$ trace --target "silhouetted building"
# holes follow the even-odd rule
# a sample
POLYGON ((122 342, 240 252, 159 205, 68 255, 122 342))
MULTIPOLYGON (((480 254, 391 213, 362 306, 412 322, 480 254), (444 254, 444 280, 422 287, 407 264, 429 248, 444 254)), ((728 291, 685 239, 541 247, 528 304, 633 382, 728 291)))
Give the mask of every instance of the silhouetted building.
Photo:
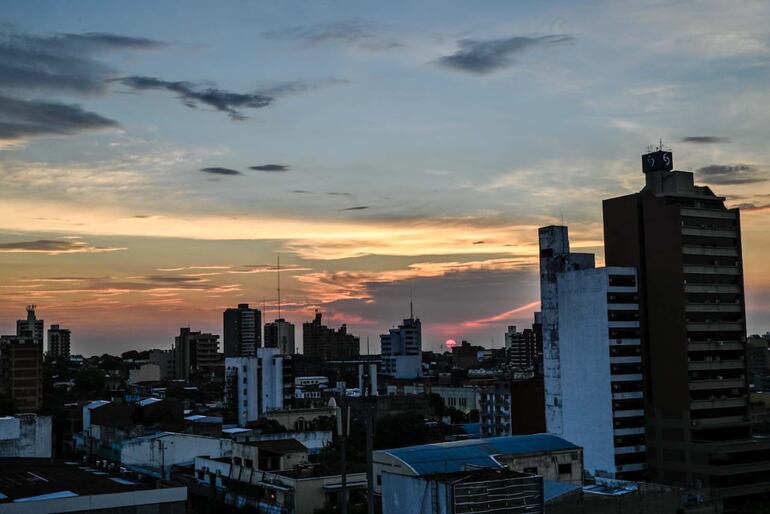
POLYGON ((264 327, 264 347, 278 348, 281 355, 292 355, 296 353, 295 342, 295 329, 294 325, 282 318, 270 323, 266 323, 264 327))
POLYGON ((238 304, 237 308, 229 308, 224 311, 223 318, 224 352, 225 357, 233 357, 255 355, 256 349, 262 346, 261 341, 261 328, 262 324, 261 313, 258 309, 249 308, 249 304, 238 304))
POLYGON ((28 305, 26 309, 27 311, 27 318, 22 320, 17 320, 16 327, 16 337, 23 339, 28 340, 36 344, 40 344, 42 346, 44 342, 44 321, 36 319, 35 305, 28 305))
POLYGON ((645 467, 645 433, 640 323, 636 270, 631 267, 594 268, 594 255, 570 253, 567 226, 547 226, 539 229, 542 320, 543 324, 546 412, 547 431, 567 439, 584 448, 585 469, 594 476, 627 480, 643 480, 645 467))
POLYGON ((535 372, 537 368, 537 343, 534 330, 530 328, 522 331, 518 331, 516 326, 513 325, 508 327, 505 337, 506 360, 511 367, 517 371, 530 372, 535 372))
POLYGON ((198 332, 192 332, 189 327, 180 328, 180 335, 175 337, 174 351, 175 361, 175 379, 188 379, 191 373, 201 371, 208 371, 217 366, 222 364, 221 357, 218 352, 219 342, 219 336, 214 334, 198 332))
POLYGON ((53 324, 48 331, 48 357, 52 359, 68 359, 70 355, 70 347, 71 333, 69 329, 60 328, 59 324, 53 324))
MULTIPOLYGON (((749 410, 744 291, 739 209, 726 209, 723 197, 716 196, 709 187, 694 185, 692 172, 673 171, 672 153, 660 150, 642 156, 646 184, 641 192, 604 201, 605 258, 608 266, 632 266, 638 269, 640 290, 647 429, 648 480, 703 488, 704 493, 727 498, 770 492, 770 440, 753 438, 749 410)), ((726 500, 727 508, 734 502, 726 500)))
POLYGON ((408 319, 404 319, 402 324, 396 328, 390 329, 388 334, 380 335, 382 364, 381 373, 398 378, 416 378, 422 376, 422 356, 421 321, 412 315, 408 319))
POLYGON ((348 333, 345 323, 337 330, 324 326, 321 321, 322 316, 321 312, 316 312, 314 320, 303 324, 303 352, 306 358, 324 360, 344 360, 358 357, 360 353, 359 338, 348 333))
POLYGON ((27 307, 27 319, 17 321, 17 334, 13 336, 0 336, 0 393, 12 397, 16 403, 19 411, 24 412, 36 411, 42 407, 43 379, 43 333, 44 327, 43 320, 37 320, 35 314, 35 306, 31 305, 27 307))

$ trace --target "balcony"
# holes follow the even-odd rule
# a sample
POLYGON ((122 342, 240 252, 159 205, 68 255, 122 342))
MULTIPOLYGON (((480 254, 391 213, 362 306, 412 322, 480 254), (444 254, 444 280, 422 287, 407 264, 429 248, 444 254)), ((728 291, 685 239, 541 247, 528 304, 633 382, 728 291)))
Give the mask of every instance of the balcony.
POLYGON ((615 410, 613 413, 613 417, 615 418, 636 417, 640 417, 644 416, 644 409, 632 409, 630 410, 615 410))
POLYGON ((689 386, 689 390, 698 390, 721 389, 742 388, 746 386, 745 379, 743 378, 734 378, 730 379, 717 379, 695 380, 691 380, 689 386))
POLYGON ((634 373, 632 374, 611 374, 611 382, 624 382, 641 381, 642 377, 641 373, 634 373))
POLYGON ((643 399, 643 392, 639 391, 634 392, 622 392, 612 393, 612 400, 635 399, 643 399))
POLYGON ((701 218, 724 219, 736 220, 736 214, 728 211, 714 210, 699 209, 683 207, 680 212, 682 217, 696 217, 701 218))
POLYGON ((641 363, 641 355, 634 356, 610 356, 610 364, 617 364, 630 363, 634 364, 637 363, 641 363))
POLYGON ((738 397, 740 398, 725 398, 723 399, 719 398, 699 400, 690 400, 690 406, 691 410, 696 410, 720 408, 743 407, 747 405, 747 399, 738 397))
POLYGON ((690 361, 688 364, 688 369, 692 371, 709 370, 741 369, 745 368, 745 361, 742 359, 733 359, 731 360, 716 360, 690 361))
POLYGON ((682 235, 726 238, 737 237, 737 231, 733 228, 704 228, 686 227, 682 227, 682 235))
POLYGON ((732 341, 733 342, 706 341, 708 342, 692 342, 688 343, 688 351, 692 352, 707 351, 740 351, 744 350, 744 343, 732 341))
POLYGON ((623 472, 642 471, 646 469, 646 463, 631 463, 633 464, 617 465, 616 468, 616 472, 621 473, 619 472, 623 472))
POLYGON ((731 275, 738 275, 740 272, 737 266, 718 266, 712 265, 708 266, 698 265, 684 265, 684 272, 694 274, 708 274, 731 275))
POLYGON ((726 426, 747 425, 751 423, 749 416, 741 415, 737 415, 733 416, 726 416, 695 419, 691 421, 691 426, 694 428, 714 428, 726 426))
POLYGON ((646 445, 639 445, 635 446, 629 446, 615 447, 614 454, 626 454, 641 453, 646 452, 646 445))
POLYGON ((684 245, 682 248, 683 254, 694 255, 724 256, 737 257, 738 254, 736 249, 723 247, 724 248, 690 245, 684 245))
POLYGON ((743 331, 743 322, 690 322, 686 324, 686 330, 692 332, 715 331, 743 331))
POLYGON ((741 312, 743 307, 741 303, 688 303, 685 308, 686 312, 712 312, 716 313, 729 312, 741 312))
POLYGON ((740 287, 736 284, 685 284, 684 289, 685 293, 741 293, 740 287))
POLYGON ((631 427, 629 428, 617 428, 613 430, 614 436, 638 435, 645 433, 645 427, 631 427))

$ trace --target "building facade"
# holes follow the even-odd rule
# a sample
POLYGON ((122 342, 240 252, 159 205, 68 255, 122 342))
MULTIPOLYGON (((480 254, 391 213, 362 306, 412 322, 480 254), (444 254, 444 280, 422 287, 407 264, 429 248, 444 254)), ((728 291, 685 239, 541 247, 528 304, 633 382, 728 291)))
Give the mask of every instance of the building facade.
POLYGON ((608 266, 635 266, 639 271, 647 429, 648 476, 650 480, 698 488, 711 495, 727 498, 726 503, 739 502, 752 495, 770 491, 770 442, 752 436, 749 408, 740 210, 725 208, 724 199, 707 187, 694 185, 693 173, 673 170, 673 154, 660 149, 642 157, 646 185, 640 192, 603 201, 605 256, 608 266))
POLYGON ((27 309, 27 319, 17 321, 17 334, 13 336, 0 336, 0 393, 4 394, 13 398, 20 412, 34 412, 42 407, 43 395, 43 321, 36 318, 34 305, 29 305, 27 309))
POLYGON ((27 313, 27 319, 17 320, 16 327, 16 335, 17 337, 42 346, 44 343, 44 321, 36 318, 35 305, 28 305, 26 309, 27 313))
POLYGON ((187 327, 182 327, 180 331, 180 335, 175 337, 174 351, 175 363, 175 378, 187 380, 192 372, 209 371, 222 363, 218 352, 219 344, 219 336, 211 333, 193 332, 187 327))
POLYGON ((419 319, 412 316, 403 320, 402 324, 395 328, 390 329, 388 334, 380 335, 382 365, 381 373, 402 379, 419 378, 422 374, 422 354, 421 323, 419 319))
POLYGON ((516 325, 508 326, 505 338, 506 360, 510 367, 519 372, 530 372, 534 373, 537 369, 538 357, 536 334, 534 330, 530 328, 518 331, 516 325))
POLYGON ((264 347, 277 348, 282 355, 292 355, 296 353, 295 342, 295 326, 291 323, 282 318, 270 323, 266 323, 264 327, 264 347))
POLYGON ((258 348, 256 356, 240 357, 230 357, 225 359, 225 403, 227 407, 237 420, 239 426, 245 426, 248 422, 255 421, 262 415, 271 410, 283 409, 284 388, 283 379, 283 359, 277 348, 258 348))
POLYGON ((322 361, 356 359, 360 353, 359 338, 347 332, 347 328, 344 324, 337 330, 322 325, 322 316, 321 312, 316 312, 314 320, 303 324, 303 353, 306 358, 322 360, 322 361))
POLYGON ((224 353, 225 357, 251 356, 256 354, 256 349, 262 346, 261 329, 262 324, 261 313, 258 309, 250 308, 248 304, 238 304, 237 308, 228 308, 223 312, 224 353))
POLYGON ((48 357, 52 359, 68 359, 70 355, 71 330, 62 328, 57 324, 50 325, 48 332, 48 357))

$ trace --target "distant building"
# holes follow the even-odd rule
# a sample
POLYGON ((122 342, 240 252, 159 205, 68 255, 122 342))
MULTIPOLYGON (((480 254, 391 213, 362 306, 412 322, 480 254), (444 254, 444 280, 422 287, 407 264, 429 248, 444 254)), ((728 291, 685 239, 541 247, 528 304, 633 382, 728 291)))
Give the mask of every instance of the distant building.
POLYGON ((505 334, 505 340, 506 360, 512 369, 522 372, 535 372, 537 368, 537 362, 538 356, 536 336, 534 330, 530 329, 525 329, 522 331, 518 331, 516 325, 508 326, 508 330, 505 334))
POLYGON ((33 414, 20 414, 15 416, 0 417, 0 458, 19 457, 51 458, 52 454, 52 416, 40 416, 33 414))
POLYGON ((294 325, 282 318, 270 323, 266 323, 264 327, 264 347, 277 348, 282 355, 292 355, 296 353, 295 342, 295 329, 294 325))
POLYGON ((250 308, 248 304, 238 304, 237 308, 229 308, 224 311, 223 318, 224 352, 225 357, 251 356, 256 354, 256 349, 262 346, 261 341, 261 312, 257 309, 250 308))
POLYGON ((544 388, 543 379, 538 377, 534 378, 507 380, 497 380, 478 388, 479 402, 479 414, 480 430, 482 437, 493 437, 511 435, 522 435, 546 432, 544 400, 544 388))
POLYGON ((546 421, 548 432, 561 436, 583 447, 586 470, 596 476, 629 480, 644 479, 646 464, 643 372, 640 336, 640 317, 636 270, 630 267, 594 268, 594 255, 570 253, 567 226, 548 226, 540 229, 541 304, 543 325, 545 373, 546 421))
POLYGON ((184 327, 180 329, 180 335, 175 337, 174 351, 175 361, 175 379, 188 379, 191 373, 202 371, 209 371, 221 364, 221 357, 218 352, 219 344, 219 336, 214 334, 190 331, 190 328, 184 327))
POLYGON ((419 382, 405 384, 400 383, 387 384, 387 395, 423 395, 436 394, 442 398, 446 407, 450 407, 467 414, 474 410, 479 410, 480 387, 475 385, 467 385, 459 387, 426 384, 419 382))
POLYGON ((69 359, 70 353, 71 331, 68 329, 61 328, 57 323, 50 326, 48 333, 48 357, 52 359, 69 359))
POLYGON ((750 384, 756 391, 764 391, 770 384, 769 378, 770 364, 770 349, 768 346, 768 340, 762 337, 752 336, 747 340, 747 360, 750 384))
POLYGON ((337 330, 324 326, 321 319, 323 314, 316 311, 314 321, 303 324, 303 353, 306 358, 322 360, 321 361, 355 359, 360 355, 360 349, 359 338, 348 333, 345 323, 337 330))
POLYGON ((43 320, 37 320, 35 314, 35 306, 30 304, 27 308, 27 320, 17 320, 17 334, 13 336, 0 336, 0 393, 12 397, 15 401, 19 410, 23 412, 31 412, 42 408, 43 384, 43 320))
POLYGON ((473 345, 467 341, 463 340, 460 345, 454 346, 452 349, 452 359, 454 366, 465 369, 478 366, 488 355, 488 350, 482 346, 473 345))
POLYGON ((386 375, 405 379, 421 377, 422 373, 422 355, 421 322, 412 315, 396 328, 390 329, 388 334, 380 335, 382 365, 381 372, 386 375))
POLYGON ((161 380, 161 369, 157 364, 151 363, 143 363, 138 368, 130 369, 129 373, 128 383, 133 385, 145 382, 157 382, 161 380))
POLYGON ((175 369, 176 365, 175 358, 175 352, 173 349, 169 350, 164 350, 154 349, 149 352, 149 362, 159 366, 161 380, 168 379, 175 379, 175 369))
POLYGON ((283 359, 277 348, 259 348, 256 356, 240 357, 230 357, 225 359, 225 404, 230 411, 235 414, 239 425, 243 426, 252 421, 256 421, 262 415, 268 411, 283 408, 284 389, 283 382, 283 359))
POLYGON ((128 439, 119 444, 120 462, 124 467, 147 476, 169 479, 172 466, 183 464, 191 464, 197 455, 205 455, 215 458, 230 457, 233 443, 230 439, 213 437, 194 434, 167 432, 157 433, 128 439))
POLYGON ((27 305, 27 318, 23 320, 17 320, 16 327, 17 327, 16 336, 19 338, 42 346, 44 342, 44 321, 36 319, 35 305, 27 305))

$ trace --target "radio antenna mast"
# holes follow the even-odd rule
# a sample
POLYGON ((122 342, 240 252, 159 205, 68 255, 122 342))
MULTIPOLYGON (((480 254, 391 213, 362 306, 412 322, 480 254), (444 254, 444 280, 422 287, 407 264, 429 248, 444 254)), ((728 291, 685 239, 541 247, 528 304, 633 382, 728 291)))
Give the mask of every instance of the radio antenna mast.
POLYGON ((280 256, 278 256, 277 259, 277 284, 278 306, 278 319, 281 319, 281 297, 280 274, 280 256))

